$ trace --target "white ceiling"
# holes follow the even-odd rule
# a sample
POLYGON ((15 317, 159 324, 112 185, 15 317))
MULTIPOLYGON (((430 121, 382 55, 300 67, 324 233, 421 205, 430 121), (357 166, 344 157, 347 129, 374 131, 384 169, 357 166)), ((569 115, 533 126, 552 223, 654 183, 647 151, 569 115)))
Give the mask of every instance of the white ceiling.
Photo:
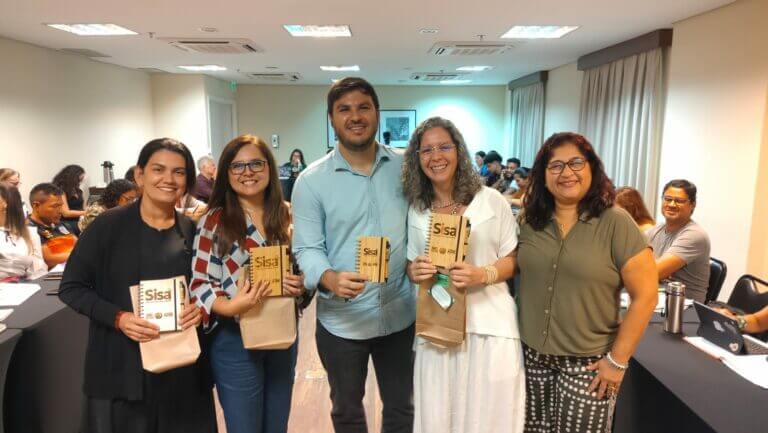
POLYGON ((228 71, 209 75, 242 83, 254 82, 237 72, 275 72, 265 67, 276 66, 278 71, 300 73, 304 79, 296 84, 326 84, 345 74, 320 71, 319 65, 358 64, 362 71, 348 74, 362 76, 379 85, 415 83, 408 79, 412 72, 454 71, 456 67, 466 65, 492 65, 494 70, 471 74, 472 84, 504 84, 513 79, 540 70, 546 70, 575 61, 579 56, 660 28, 668 28, 675 22, 730 3, 734 0, 490 0, 473 2, 464 0, 391 0, 385 1, 301 0, 264 1, 230 0, 207 1, 189 0, 0 0, 0 36, 54 49, 73 48, 91 49, 112 56, 98 60, 131 68, 149 67, 175 73, 183 73, 176 65, 197 64, 218 64, 227 67, 228 71), (437 41, 478 41, 477 35, 485 35, 485 41, 495 41, 513 25, 580 25, 580 29, 560 39, 527 41, 499 56, 436 57, 427 53, 430 48, 437 41), (203 37, 246 38, 265 51, 256 54, 234 55, 203 55, 186 53, 150 37, 149 32, 158 37, 203 37), (41 23, 83 23, 111 22, 139 32, 138 36, 80 37, 46 27, 41 23), (292 37, 282 28, 282 24, 349 24, 354 37, 324 40, 292 37), (419 34, 421 28, 439 28, 437 35, 419 34), (199 27, 216 27, 218 33, 202 33, 199 27))

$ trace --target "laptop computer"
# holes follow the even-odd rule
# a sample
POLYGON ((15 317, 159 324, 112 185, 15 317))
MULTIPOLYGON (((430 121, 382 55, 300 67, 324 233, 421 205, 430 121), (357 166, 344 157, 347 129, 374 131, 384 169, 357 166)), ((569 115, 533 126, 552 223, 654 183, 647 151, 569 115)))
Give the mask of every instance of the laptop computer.
POLYGON ((714 344, 734 354, 764 355, 768 355, 768 345, 757 339, 748 335, 744 335, 739 331, 737 321, 699 302, 694 302, 695 309, 700 321, 697 335, 702 337, 714 344))

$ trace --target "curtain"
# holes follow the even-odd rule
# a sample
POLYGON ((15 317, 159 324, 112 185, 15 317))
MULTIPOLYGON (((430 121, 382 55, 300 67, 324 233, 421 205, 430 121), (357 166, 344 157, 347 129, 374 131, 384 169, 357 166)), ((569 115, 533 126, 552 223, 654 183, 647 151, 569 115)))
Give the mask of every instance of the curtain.
POLYGON ((537 152, 543 142, 544 104, 544 83, 540 82, 532 85, 511 89, 511 113, 510 136, 510 152, 508 157, 516 157, 520 159, 523 166, 531 167, 537 152))
POLYGON ((617 187, 630 186, 639 190, 653 216, 657 192, 659 157, 662 132, 664 99, 663 78, 664 53, 661 47, 584 71, 582 86, 579 129, 593 145, 605 166, 607 173, 617 187))

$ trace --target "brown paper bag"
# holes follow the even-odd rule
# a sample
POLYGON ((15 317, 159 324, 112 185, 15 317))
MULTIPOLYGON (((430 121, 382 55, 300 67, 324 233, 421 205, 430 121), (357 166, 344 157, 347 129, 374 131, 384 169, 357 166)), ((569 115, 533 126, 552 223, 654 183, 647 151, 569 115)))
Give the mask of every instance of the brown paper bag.
MULTIPOLYGON (((183 331, 161 333, 158 338, 147 342, 139 343, 143 368, 147 371, 154 373, 162 373, 177 368, 190 365, 196 362, 201 352, 196 327, 190 327, 183 331)), ((129 287, 134 311, 139 311, 138 298, 139 285, 129 287)), ((184 305, 189 305, 187 300, 184 305)))
MULTIPOLYGON (((261 302, 240 316, 239 321, 240 329, 244 347, 250 350, 274 350, 287 349, 295 342, 297 335, 296 304, 295 298, 282 296, 276 297, 270 296, 261 300, 261 302)), ((245 277, 249 276, 249 270, 247 267, 241 275, 245 277)))
POLYGON ((458 289, 451 284, 446 288, 455 301, 446 312, 429 294, 429 290, 436 281, 435 277, 419 284, 417 303, 416 322, 416 335, 425 339, 437 346, 445 348, 460 345, 464 341, 466 324, 466 295, 464 291, 458 289))

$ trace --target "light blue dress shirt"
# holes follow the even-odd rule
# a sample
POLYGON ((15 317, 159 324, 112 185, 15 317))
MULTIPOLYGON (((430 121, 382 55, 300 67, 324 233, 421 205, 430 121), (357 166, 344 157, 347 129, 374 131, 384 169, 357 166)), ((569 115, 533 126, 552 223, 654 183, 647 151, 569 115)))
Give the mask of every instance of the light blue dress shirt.
POLYGON ((305 169, 294 184, 292 200, 294 226, 293 247, 300 268, 305 276, 305 286, 310 290, 316 290, 322 274, 327 270, 355 272, 357 239, 363 236, 388 236, 391 246, 388 281, 384 283, 367 283, 363 292, 353 299, 346 301, 325 290, 318 291, 317 318, 330 333, 343 338, 359 340, 385 336, 405 329, 415 322, 415 295, 406 273, 407 217, 408 206, 402 193, 401 178, 402 155, 387 146, 378 144, 375 162, 370 176, 354 171, 338 150, 334 150, 305 169))

